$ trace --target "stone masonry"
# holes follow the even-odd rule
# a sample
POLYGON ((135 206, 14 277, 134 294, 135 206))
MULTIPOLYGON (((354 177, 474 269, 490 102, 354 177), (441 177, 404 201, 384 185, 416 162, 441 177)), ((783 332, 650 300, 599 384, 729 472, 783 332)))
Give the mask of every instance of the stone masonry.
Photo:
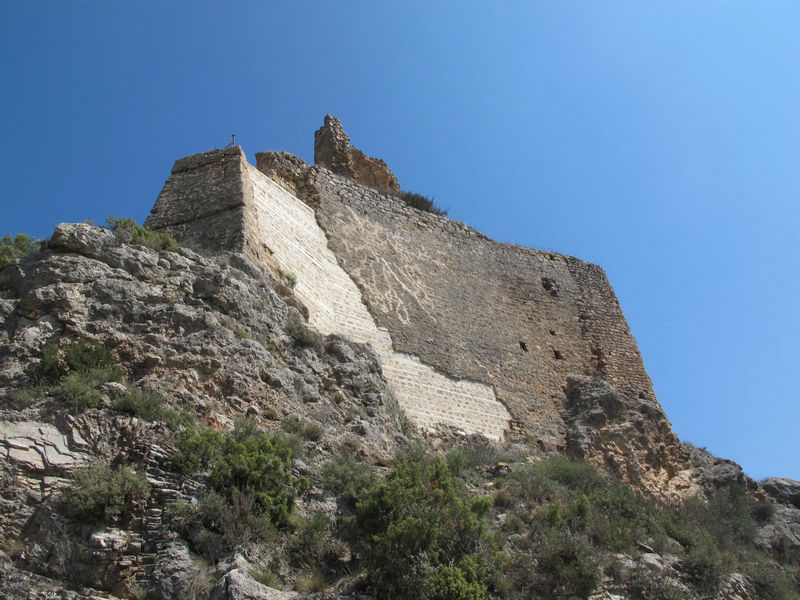
MULTIPOLYGON (((358 287, 340 266, 315 218, 314 211, 291 193, 247 163, 241 151, 237 149, 241 166, 233 168, 228 164, 221 170, 208 169, 208 163, 198 156, 177 163, 197 165, 195 172, 176 166, 156 205, 146 226, 170 231, 196 242, 202 240, 202 235, 186 235, 186 213, 171 205, 169 199, 174 189, 180 189, 182 179, 192 182, 206 174, 215 178, 221 174, 246 180, 239 185, 217 179, 212 193, 222 193, 220 204, 226 207, 224 223, 236 223, 244 234, 233 247, 226 248, 218 236, 209 236, 204 246, 215 250, 232 249, 243 252, 267 268, 293 274, 297 282, 294 292, 308 309, 310 325, 319 332, 341 334, 355 341, 372 344, 380 356, 384 375, 398 401, 410 418, 423 428, 444 424, 494 439, 502 439, 512 418, 487 384, 442 374, 412 355, 393 351, 391 336, 385 329, 379 329, 363 302, 358 287), (230 197, 230 190, 239 190, 242 195, 239 203, 230 197), (164 225, 166 215, 173 215, 177 226, 164 225)), ((197 221, 204 224, 208 214, 203 202, 197 202, 197 221)), ((229 150, 224 153, 207 153, 226 163, 237 153, 229 150)), ((185 204, 187 195, 183 194, 178 201, 185 204)))
MULTIPOLYGON (((676 456, 678 442, 657 402, 640 355, 611 286, 601 268, 572 257, 494 242, 467 225, 411 208, 390 193, 382 192, 285 153, 258 153, 258 169, 247 164, 243 154, 237 149, 179 159, 146 225, 173 232, 178 238, 197 239, 199 228, 216 219, 215 233, 203 239, 208 248, 240 250, 264 266, 296 275, 296 294, 308 308, 310 325, 324 333, 339 333, 374 346, 382 358, 384 375, 404 409, 419 426, 434 427, 438 422, 498 439, 509 433, 534 435, 544 449, 567 450, 569 430, 565 408, 568 377, 601 379, 628 396, 655 408, 651 413, 654 453, 676 456), (204 197, 195 203, 196 225, 192 225, 188 209, 177 206, 196 192, 204 197), (212 177, 205 192, 199 191, 203 177, 212 177), (216 231, 240 223, 237 233, 216 231), (182 179, 191 187, 182 192, 182 179)), ((651 478, 672 478, 681 468, 674 459, 665 472, 656 456, 651 478)))

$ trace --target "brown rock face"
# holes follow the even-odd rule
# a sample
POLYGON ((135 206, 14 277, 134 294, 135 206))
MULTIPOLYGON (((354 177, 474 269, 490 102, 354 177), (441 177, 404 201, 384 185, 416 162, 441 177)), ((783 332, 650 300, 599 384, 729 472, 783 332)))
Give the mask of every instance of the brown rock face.
POLYGON ((323 166, 335 173, 349 178, 370 187, 384 191, 401 191, 397 179, 384 161, 380 159, 368 157, 360 150, 350 145, 350 139, 344 131, 339 119, 330 115, 326 115, 323 126, 315 132, 315 164, 323 166))

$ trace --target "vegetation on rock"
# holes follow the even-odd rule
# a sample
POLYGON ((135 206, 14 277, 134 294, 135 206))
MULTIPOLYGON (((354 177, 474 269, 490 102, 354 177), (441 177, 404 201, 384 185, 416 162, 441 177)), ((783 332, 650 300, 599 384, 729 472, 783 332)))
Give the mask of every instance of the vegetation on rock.
POLYGON ((395 195, 411 207, 440 216, 446 216, 448 211, 446 209, 442 209, 435 204, 433 199, 420 194, 408 191, 401 191, 395 195))
POLYGON ((180 245, 172 236, 166 233, 154 232, 136 223, 133 219, 125 217, 119 218, 109 216, 107 220, 110 229, 118 235, 123 236, 126 240, 133 244, 141 245, 158 250, 167 250, 176 248, 180 245))
POLYGON ((44 243, 42 240, 35 240, 27 234, 19 233, 14 236, 8 235, 4 237, 0 238, 0 270, 14 259, 23 257, 41 248, 44 243))
POLYGON ((62 499, 67 513, 73 518, 80 521, 109 523, 114 519, 129 514, 135 506, 145 500, 149 494, 150 489, 145 477, 128 467, 120 465, 115 469, 105 465, 96 465, 76 472, 68 487, 62 492, 62 499))

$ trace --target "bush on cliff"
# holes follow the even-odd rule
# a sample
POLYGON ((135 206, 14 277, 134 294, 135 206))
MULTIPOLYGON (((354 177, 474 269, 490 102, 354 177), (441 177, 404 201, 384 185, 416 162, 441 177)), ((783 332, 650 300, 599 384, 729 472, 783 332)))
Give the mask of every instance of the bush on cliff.
POLYGON ((33 370, 32 376, 37 395, 53 394, 68 404, 74 412, 80 412, 88 408, 94 408, 98 406, 102 397, 100 386, 108 382, 120 382, 124 376, 120 366, 114 363, 111 351, 103 344, 80 338, 61 347, 55 344, 48 345, 43 350, 40 362, 33 370))
POLYGON ((461 598, 479 600, 490 597, 490 592, 498 590, 503 561, 486 534, 486 524, 482 516, 487 507, 486 503, 467 501, 457 492, 456 483, 443 460, 438 458, 429 463, 401 456, 387 480, 373 485, 363 493, 356 505, 354 526, 357 533, 356 544, 365 558, 367 586, 371 593, 380 598, 461 598))
POLYGON ((437 206, 432 199, 417 193, 406 191, 401 191, 396 195, 408 205, 419 210, 422 210, 440 216, 446 216, 448 211, 437 206))
POLYGON ((73 518, 87 522, 108 522, 116 518, 125 516, 131 513, 137 505, 143 503, 149 495, 150 489, 145 477, 132 469, 121 465, 114 469, 104 465, 96 465, 76 472, 70 484, 62 493, 62 499, 66 512, 73 518))
POLYGON ((172 457, 173 464, 183 472, 196 472, 210 468, 210 486, 212 490, 230 502, 244 498, 251 503, 254 514, 267 516, 274 524, 285 525, 293 510, 295 496, 305 491, 307 484, 306 480, 294 478, 291 473, 292 443, 282 435, 269 435, 260 431, 251 422, 239 421, 231 433, 221 434, 210 429, 188 429, 180 435, 177 441, 178 450, 172 457))
POLYGON ((23 257, 30 253, 39 249, 45 243, 41 240, 35 240, 28 235, 20 233, 14 236, 8 235, 4 237, 0 238, 0 269, 1 269, 15 259, 23 257))
POLYGON ((176 248, 180 245, 173 237, 165 233, 154 232, 138 224, 131 218, 116 218, 110 215, 107 220, 110 229, 118 235, 125 237, 131 243, 145 246, 157 250, 167 250, 176 248))

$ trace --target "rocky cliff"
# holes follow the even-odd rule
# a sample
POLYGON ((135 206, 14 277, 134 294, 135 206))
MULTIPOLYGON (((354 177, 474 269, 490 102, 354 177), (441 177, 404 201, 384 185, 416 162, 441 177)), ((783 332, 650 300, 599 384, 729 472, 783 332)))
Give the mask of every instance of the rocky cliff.
POLYGON ((182 240, 181 248, 148 248, 131 232, 64 223, 36 253, 10 262, 0 270, 0 540, 0 596, 11 598, 202 598, 225 599, 302 597, 423 598, 797 598, 800 563, 800 487, 790 480, 751 481, 735 464, 678 441, 656 399, 632 336, 602 269, 576 259, 492 242, 469 227, 408 207, 395 197, 284 153, 261 153, 254 168, 236 147, 177 160, 147 223, 182 240))
MULTIPOLYGON (((635 341, 603 269, 575 258, 494 242, 464 224, 412 208, 397 197, 362 184, 354 172, 336 167, 337 161, 316 159, 342 174, 283 153, 259 153, 254 169, 238 148, 187 157, 177 162, 146 224, 154 230, 169 232, 184 242, 216 250, 237 250, 274 274, 291 273, 297 280, 296 293, 310 312, 310 323, 315 329, 371 344, 379 353, 387 381, 405 412, 419 427, 446 425, 493 438, 534 436, 543 450, 567 450, 573 435, 565 416, 568 378, 602 379, 628 398, 640 425, 622 444, 594 445, 582 455, 650 493, 663 496, 690 495, 696 491, 690 464, 654 394, 635 341)), ((339 121, 329 116, 315 138, 316 146, 350 148, 339 121)))

